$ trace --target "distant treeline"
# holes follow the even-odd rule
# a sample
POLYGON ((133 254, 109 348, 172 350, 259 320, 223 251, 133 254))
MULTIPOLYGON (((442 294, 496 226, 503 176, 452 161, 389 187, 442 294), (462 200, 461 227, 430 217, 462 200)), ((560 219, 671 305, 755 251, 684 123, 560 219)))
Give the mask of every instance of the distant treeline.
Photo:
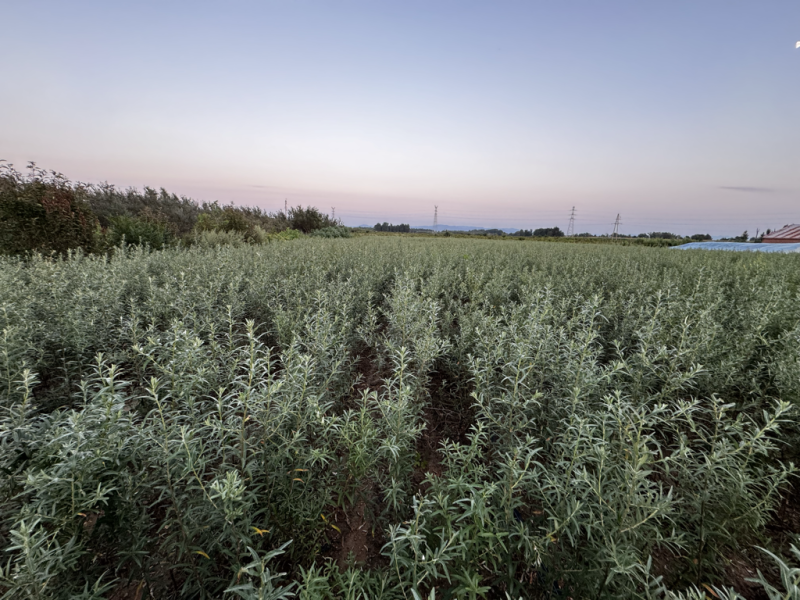
MULTIPOLYGON (((589 235, 576 235, 574 236, 549 237, 529 238, 533 240, 566 243, 589 244, 610 244, 626 246, 665 247, 678 245, 686 243, 686 239, 641 238, 633 236, 623 236, 613 237, 606 235, 599 236, 589 235)), ((527 238, 507 236, 506 239, 513 240, 513 239, 522 240, 527 238)))
MULTIPOLYGON (((580 241, 591 242, 618 241, 627 240, 626 245, 633 243, 638 245, 655 246, 666 246, 675 245, 689 241, 711 241, 711 234, 696 234, 689 236, 683 236, 669 232, 654 232, 631 235, 619 234, 615 235, 605 234, 597 235, 587 232, 574 235, 567 238, 563 230, 556 226, 531 229, 521 229, 512 234, 507 233, 501 229, 496 228, 484 229, 475 229, 464 231, 445 231, 440 233, 445 236, 495 236, 509 238, 536 238, 540 240, 559 241, 580 241)), ((380 232, 415 232, 436 233, 431 230, 412 229, 406 224, 395 225, 385 222, 374 225, 373 230, 380 232)), ((746 232, 741 236, 732 239, 737 240, 747 241, 746 232)))
POLYGON ((403 224, 395 225, 385 222, 383 223, 378 223, 372 228, 376 231, 385 232, 389 232, 410 233, 410 224, 403 224))
POLYGON ((553 227, 549 228, 540 228, 533 230, 520 230, 513 234, 514 236, 527 237, 564 237, 564 232, 558 227, 553 227))
MULTIPOLYGON (((499 229, 489 229, 471 230, 464 232, 444 232, 445 236, 473 236, 498 237, 505 240, 520 240, 529 239, 539 241, 574 243, 614 244, 626 246, 633 245, 651 247, 666 247, 678 245, 692 241, 705 241, 713 239, 709 234, 698 234, 688 237, 682 237, 676 234, 665 232, 655 232, 647 234, 629 235, 620 234, 613 236, 608 234, 596 235, 586 232, 567 237, 559 227, 530 230, 521 229, 510 235, 499 229)), ((735 238, 735 241, 742 241, 742 236, 735 238)), ((750 241, 759 241, 754 239, 750 241)))
MULTIPOLYGON (((614 237, 624 239, 647 239, 670 240, 683 240, 690 239, 694 241, 710 241, 712 238, 710 234, 696 234, 684 237, 670 232, 653 232, 649 233, 641 233, 637 235, 628 235, 618 234, 614 237)), ((565 236, 564 232, 558 227, 533 229, 531 230, 522 229, 511 235, 518 237, 538 237, 557 238, 565 236)), ((600 238, 613 237, 606 234, 598 236, 587 232, 577 234, 573 237, 586 238, 600 238)))
POLYGON ((154 250, 172 244, 263 243, 277 236, 294 237, 302 233, 331 237, 346 237, 350 234, 341 224, 313 207, 294 207, 285 212, 268 213, 258 208, 239 207, 211 202, 199 203, 189 198, 150 188, 120 190, 109 184, 96 185, 72 182, 60 173, 44 170, 31 163, 23 175, 10 164, 0 161, 0 254, 20 254, 33 251, 64 253, 69 250, 80 248, 87 252, 103 252, 121 243, 149 245, 154 250))
MULTIPOLYGON (((636 237, 640 238, 659 239, 673 239, 680 240, 687 239, 686 237, 676 234, 668 232, 652 232, 648 234, 644 233, 639 233, 636 237)), ((687 237, 692 240, 697 241, 709 241, 713 239, 710 234, 695 234, 687 237)))

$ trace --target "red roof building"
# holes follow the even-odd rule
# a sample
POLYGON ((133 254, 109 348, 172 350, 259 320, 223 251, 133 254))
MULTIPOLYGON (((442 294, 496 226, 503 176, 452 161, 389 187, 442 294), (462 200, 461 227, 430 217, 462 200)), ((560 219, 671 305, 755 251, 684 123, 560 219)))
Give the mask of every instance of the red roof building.
POLYGON ((796 243, 800 242, 800 225, 796 224, 787 225, 780 229, 763 236, 762 241, 765 243, 796 243))

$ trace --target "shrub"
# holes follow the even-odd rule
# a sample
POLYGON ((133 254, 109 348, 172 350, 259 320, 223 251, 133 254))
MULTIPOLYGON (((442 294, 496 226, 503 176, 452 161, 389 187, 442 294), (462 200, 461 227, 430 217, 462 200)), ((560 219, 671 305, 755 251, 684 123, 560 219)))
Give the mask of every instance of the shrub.
POLYGON ((323 229, 322 237, 349 237, 349 231, 314 207, 293 207, 285 214, 281 212, 271 214, 252 207, 223 206, 216 202, 198 204, 195 200, 146 187, 141 191, 131 188, 121 192, 108 184, 95 185, 69 182, 62 174, 41 170, 31 162, 28 175, 22 175, 9 164, 0 161, 0 254, 18 254, 32 251, 64 253, 68 250, 80 248, 88 252, 103 252, 110 246, 118 246, 124 238, 129 245, 147 245, 152 249, 160 249, 182 238, 187 245, 198 244, 203 246, 238 245, 243 240, 248 243, 268 243, 273 235, 288 230, 297 231, 273 239, 295 239, 297 235, 323 229))
POLYGON ((174 240, 167 223, 143 218, 120 215, 109 218, 110 225, 107 235, 108 242, 114 246, 121 244, 123 240, 128 244, 147 246, 153 250, 160 250, 174 240))
POLYGON ((30 163, 27 176, 19 173, 9 164, 3 162, 0 166, 0 252, 7 254, 17 254, 34 251, 46 253, 53 252, 63 254, 72 249, 82 249, 88 252, 95 250, 98 245, 98 221, 87 204, 81 200, 82 187, 67 180, 63 175, 53 172, 47 172, 30 163))
POLYGON ((96 215, 103 227, 110 227, 112 218, 121 217, 140 218, 166 224, 169 230, 176 236, 182 236, 191 232, 202 209, 194 200, 168 193, 163 187, 157 192, 153 188, 147 187, 140 191, 134 188, 121 191, 106 183, 99 185, 88 185, 83 187, 83 197, 96 215))
POLYGON ((209 205, 208 209, 199 215, 195 226, 196 230, 201 232, 208 231, 237 232, 248 238, 255 226, 242 211, 238 210, 232 206, 220 207, 216 205, 209 205))
POLYGON ((288 228, 296 229, 304 233, 308 233, 322 228, 339 226, 338 222, 321 212, 316 208, 311 206, 304 208, 300 206, 289 209, 288 219, 286 221, 288 228))
POLYGON ((290 228, 279 232, 275 234, 270 234, 267 238, 268 241, 285 241, 294 240, 302 237, 303 235, 301 231, 294 229, 290 228))
POLYGON ((247 244, 249 242, 242 233, 234 231, 212 230, 203 230, 194 232, 191 236, 187 236, 186 241, 187 245, 195 245, 202 248, 212 248, 220 246, 226 246, 239 247, 247 244))

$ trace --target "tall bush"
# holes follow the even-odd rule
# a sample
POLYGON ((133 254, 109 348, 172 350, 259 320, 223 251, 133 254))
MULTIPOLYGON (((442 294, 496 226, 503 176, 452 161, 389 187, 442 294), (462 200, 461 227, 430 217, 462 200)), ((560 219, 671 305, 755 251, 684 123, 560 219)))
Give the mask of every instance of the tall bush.
POLYGON ((167 223, 154 219, 149 219, 122 215, 109 218, 110 227, 107 234, 109 243, 116 246, 124 241, 129 244, 136 244, 145 245, 154 250, 161 250, 174 239, 167 223))
POLYGON ((45 253, 54 252, 63 254, 72 249, 81 249, 92 252, 98 246, 98 221, 87 204, 81 198, 82 186, 72 184, 60 173, 43 171, 30 162, 27 175, 20 173, 7 163, 0 163, 0 252, 7 254, 17 254, 34 251, 45 253))

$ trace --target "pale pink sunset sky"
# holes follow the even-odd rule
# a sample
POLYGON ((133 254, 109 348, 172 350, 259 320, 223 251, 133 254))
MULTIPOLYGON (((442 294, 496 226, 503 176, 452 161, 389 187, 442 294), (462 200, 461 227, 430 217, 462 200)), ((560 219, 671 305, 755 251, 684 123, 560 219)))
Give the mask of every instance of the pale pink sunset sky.
POLYGON ((524 228, 566 225, 571 206, 577 207, 576 231, 609 232, 617 212, 622 215, 622 232, 666 231, 728 235, 800 221, 800 48, 800 4, 796 1, 557 2, 420 0, 386 1, 268 1, 252 2, 18 2, 5 5, 0 50, 5 58, 0 88, 0 157, 20 167, 31 160, 77 180, 163 188, 195 198, 281 209, 284 202, 330 208, 349 225, 382 221, 430 224, 437 204, 440 224, 524 228))

